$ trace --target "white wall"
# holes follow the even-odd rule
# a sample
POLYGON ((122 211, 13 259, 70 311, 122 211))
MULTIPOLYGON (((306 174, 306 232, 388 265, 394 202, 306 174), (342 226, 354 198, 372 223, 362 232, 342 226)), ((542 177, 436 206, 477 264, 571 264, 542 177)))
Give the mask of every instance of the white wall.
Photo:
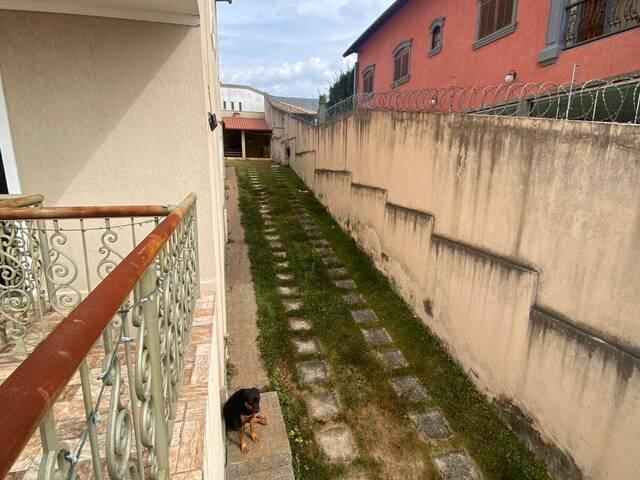
POLYGON ((264 101, 264 95, 256 92, 248 88, 238 87, 231 87, 222 85, 221 89, 222 105, 222 110, 235 111, 240 111, 240 103, 242 103, 242 111, 247 112, 265 112, 264 101), (235 104, 233 109, 231 105, 232 101, 235 104))

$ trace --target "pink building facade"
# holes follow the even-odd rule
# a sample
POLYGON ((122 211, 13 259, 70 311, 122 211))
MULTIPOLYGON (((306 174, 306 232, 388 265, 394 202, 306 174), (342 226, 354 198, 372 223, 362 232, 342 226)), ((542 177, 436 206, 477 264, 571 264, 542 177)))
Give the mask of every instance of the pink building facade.
POLYGON ((397 0, 355 42, 343 55, 357 53, 356 76, 356 91, 360 93, 399 90, 412 90, 448 86, 499 85, 510 73, 516 83, 571 82, 575 63, 577 64, 575 82, 640 73, 640 22, 640 0, 397 0))

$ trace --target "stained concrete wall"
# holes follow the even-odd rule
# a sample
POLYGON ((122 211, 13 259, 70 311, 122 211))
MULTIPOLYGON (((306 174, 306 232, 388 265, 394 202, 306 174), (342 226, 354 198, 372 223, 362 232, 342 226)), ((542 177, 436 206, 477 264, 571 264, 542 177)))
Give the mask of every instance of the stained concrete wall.
POLYGON ((498 404, 512 425, 547 461, 556 478, 635 479, 640 468, 640 457, 631 453, 640 449, 640 387, 640 271, 632 264, 640 249, 640 137, 637 126, 482 116, 361 111, 316 128, 287 117, 285 136, 305 145, 306 154, 294 153, 288 161, 343 227, 349 231, 421 319, 425 322, 467 371, 471 379, 498 404))

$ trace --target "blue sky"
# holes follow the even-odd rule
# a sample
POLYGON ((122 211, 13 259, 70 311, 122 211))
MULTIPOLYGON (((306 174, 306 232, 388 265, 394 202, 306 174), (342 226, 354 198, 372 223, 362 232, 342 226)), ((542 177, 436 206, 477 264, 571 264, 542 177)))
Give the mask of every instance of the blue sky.
POLYGON ((301 96, 318 96, 319 92, 325 92, 336 73, 353 64, 355 58, 344 59, 341 54, 394 0, 234 0, 233 4, 217 3, 221 77, 223 82, 247 84, 276 95, 301 96))

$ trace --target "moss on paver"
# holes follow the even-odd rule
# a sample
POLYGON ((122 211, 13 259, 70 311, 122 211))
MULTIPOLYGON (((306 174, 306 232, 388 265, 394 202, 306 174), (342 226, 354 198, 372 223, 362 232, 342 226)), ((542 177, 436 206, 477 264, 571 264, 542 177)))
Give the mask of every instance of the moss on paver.
POLYGON ((371 479, 389 480, 395 478, 438 478, 431 456, 459 447, 466 449, 488 479, 548 479, 544 464, 534 456, 500 418, 484 396, 478 392, 459 366, 450 358, 437 340, 392 289, 386 278, 377 271, 366 254, 340 228, 289 167, 280 169, 291 189, 284 188, 277 183, 270 165, 231 162, 237 168, 243 224, 248 245, 258 306, 259 342, 273 388, 279 393, 294 455, 294 470, 298 479, 321 480, 335 478, 347 469, 343 466, 329 464, 322 456, 313 439, 314 423, 309 419, 294 364, 301 358, 295 355, 292 338, 318 338, 323 346, 324 359, 329 363, 332 375, 328 386, 336 389, 343 409, 341 420, 351 427, 359 447, 359 456, 353 463, 371 479), (342 296, 347 291, 337 287, 290 206, 292 192, 300 201, 332 248, 365 299, 367 308, 372 308, 380 321, 370 326, 383 326, 393 339, 393 347, 401 351, 410 366, 389 372, 381 364, 372 347, 368 347, 360 330, 368 325, 355 323, 342 296), (279 235, 287 253, 294 279, 285 283, 276 279, 277 266, 264 233, 263 221, 259 213, 258 192, 250 189, 246 170, 250 167, 256 169, 260 174, 279 235), (437 407, 444 415, 455 435, 442 444, 431 445, 421 441, 407 414, 419 407, 437 407), (389 377, 400 376, 415 376, 427 389, 430 399, 416 405, 397 398, 389 382, 389 377), (285 312, 277 286, 297 285, 303 309, 295 314, 285 312), (309 318, 313 329, 306 331, 290 331, 287 318, 293 315, 309 318))

